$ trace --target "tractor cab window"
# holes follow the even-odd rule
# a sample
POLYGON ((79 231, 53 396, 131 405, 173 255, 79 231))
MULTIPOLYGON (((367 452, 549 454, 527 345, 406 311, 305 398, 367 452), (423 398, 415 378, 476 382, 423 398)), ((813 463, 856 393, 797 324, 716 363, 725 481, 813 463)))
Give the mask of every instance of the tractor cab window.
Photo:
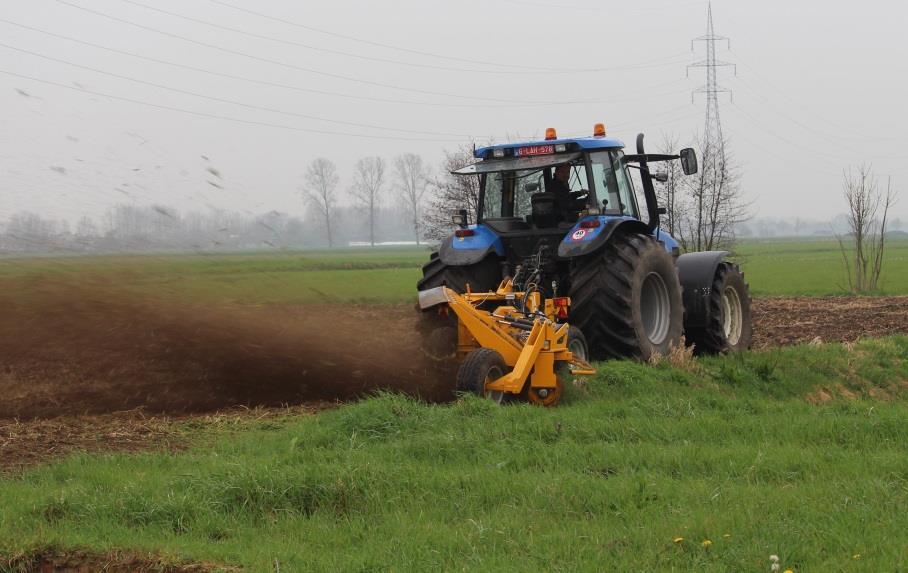
MULTIPOLYGON (((556 166, 539 169, 506 171, 484 174, 484 196, 482 212, 483 219, 496 218, 519 218, 528 223, 532 223, 534 197, 552 190, 556 166)), ((570 166, 570 174, 567 184, 571 192, 589 190, 584 163, 570 166)), ((576 219, 576 213, 565 213, 558 217, 562 220, 576 219)))
POLYGON ((590 159, 597 197, 604 214, 611 215, 623 215, 637 217, 638 212, 633 184, 623 160, 623 153, 619 151, 603 151, 591 154, 590 159))
POLYGON ((544 188, 543 170, 534 170, 506 171, 487 174, 484 187, 483 218, 499 218, 512 217, 524 219, 531 213, 531 198, 533 194, 541 192, 544 188))

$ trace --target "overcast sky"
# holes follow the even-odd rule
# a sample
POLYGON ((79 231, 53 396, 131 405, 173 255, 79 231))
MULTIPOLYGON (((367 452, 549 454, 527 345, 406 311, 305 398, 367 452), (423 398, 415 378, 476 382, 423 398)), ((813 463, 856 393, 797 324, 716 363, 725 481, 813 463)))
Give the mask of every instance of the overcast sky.
MULTIPOLYGON (((0 27, 0 220, 23 208, 72 221, 84 214, 96 217, 113 203, 168 204, 183 210, 232 209, 259 213, 275 209, 299 215, 304 209, 298 189, 306 162, 323 155, 337 163, 345 188, 357 157, 417 152, 437 166, 444 150, 467 142, 538 136, 550 125, 563 134, 587 135, 595 122, 606 122, 610 133, 632 145, 637 132, 646 132, 651 149, 666 132, 688 142, 704 123, 705 99, 690 94, 705 82, 705 71, 686 66, 705 57, 701 43, 691 52, 691 39, 705 33, 707 2, 568 0, 437 0, 296 2, 283 0, 4 0, 0 27), (221 172, 222 181, 205 171, 209 166, 221 172)), ((887 175, 903 193, 896 215, 908 219, 908 151, 903 144, 908 96, 907 5, 889 1, 838 2, 765 0, 761 2, 713 1, 716 32, 731 38, 731 50, 720 44, 718 58, 738 65, 720 70, 720 83, 735 93, 721 98, 722 125, 743 173, 742 183, 756 215, 827 219, 842 211, 841 178, 845 167, 871 162, 884 185, 887 175)))

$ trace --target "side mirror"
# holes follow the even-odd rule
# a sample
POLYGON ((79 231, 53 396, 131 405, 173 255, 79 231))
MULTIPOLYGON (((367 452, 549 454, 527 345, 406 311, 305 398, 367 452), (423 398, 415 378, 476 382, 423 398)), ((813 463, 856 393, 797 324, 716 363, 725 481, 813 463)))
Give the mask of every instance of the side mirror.
POLYGON ((539 192, 540 188, 540 184, 537 182, 527 182, 524 187, 525 192, 530 193, 534 193, 539 192))
POLYGON ((657 213, 660 215, 666 215, 667 213, 667 208, 665 207, 658 207, 657 209, 657 213))
POLYGON ((656 181, 660 183, 665 183, 667 182, 669 178, 668 173, 664 172, 659 172, 661 173, 656 173, 652 174, 652 178, 656 181))
POLYGON ((466 228, 469 224, 469 220, 467 212, 465 209, 461 209, 458 213, 452 216, 452 223, 462 228, 466 228))
POLYGON ((691 175, 698 172, 698 162, 695 150, 691 148, 686 148, 681 150, 680 154, 680 158, 682 166, 682 169, 685 175, 691 175))

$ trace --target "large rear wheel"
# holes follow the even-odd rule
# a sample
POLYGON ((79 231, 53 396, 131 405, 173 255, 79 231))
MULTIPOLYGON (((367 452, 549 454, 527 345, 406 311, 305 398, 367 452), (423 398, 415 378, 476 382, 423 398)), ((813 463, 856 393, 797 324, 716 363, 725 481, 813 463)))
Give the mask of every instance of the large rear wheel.
MULTIPOLYGON (((498 261, 492 256, 472 265, 460 266, 444 265, 437 253, 433 253, 429 262, 422 266, 423 278, 417 282, 417 290, 422 291, 441 286, 445 286, 459 293, 465 293, 468 287, 475 292, 490 291, 497 288, 501 279, 501 271, 498 261)), ((446 361, 455 357, 457 340, 456 318, 446 310, 431 309, 422 313, 418 325, 422 350, 427 356, 438 361, 446 361)))
POLYGON ((708 300, 709 318, 705 327, 699 328, 689 328, 685 334, 688 342, 694 344, 695 351, 701 354, 713 354, 729 352, 738 352, 748 349, 752 342, 753 329, 749 288, 739 267, 732 263, 726 262, 719 265, 716 271, 708 300))
POLYGON ((680 343, 683 326, 683 306, 677 270, 670 254, 651 236, 633 233, 626 233, 613 237, 600 251, 573 262, 571 270, 571 303, 570 322, 581 329, 587 340, 591 359, 630 357, 646 360, 657 354, 665 354, 680 343))

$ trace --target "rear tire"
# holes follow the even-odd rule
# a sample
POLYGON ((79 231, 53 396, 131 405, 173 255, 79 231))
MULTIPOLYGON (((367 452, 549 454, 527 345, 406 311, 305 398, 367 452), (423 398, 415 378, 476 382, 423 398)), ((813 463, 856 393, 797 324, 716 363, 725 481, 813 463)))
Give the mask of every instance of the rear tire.
POLYGON ((473 292, 482 292, 496 289, 501 281, 501 272, 498 262, 493 257, 489 257, 475 264, 463 266, 451 266, 443 263, 436 252, 431 255, 430 261, 422 266, 423 278, 417 282, 417 290, 422 291, 441 286, 446 286, 459 293, 466 292, 468 283, 473 292))
POLYGON ((486 392, 485 388, 486 382, 491 382, 505 375, 509 370, 503 358, 497 351, 487 348, 480 348, 469 352, 459 369, 456 378, 458 391, 472 393, 489 399, 500 404, 506 403, 510 399, 510 395, 502 392, 486 392))
POLYGON ((567 342, 567 349, 573 353, 574 357, 586 362, 590 360, 589 346, 585 337, 581 329, 571 324, 569 327, 567 342))
MULTIPOLYGON (((501 272, 498 261, 490 256, 476 264, 464 266, 451 266, 443 264, 436 251, 431 255, 430 260, 422 267, 423 277, 417 284, 417 290, 421 291, 442 286, 446 286, 458 293, 466 292, 468 283, 473 292, 494 291, 499 285, 501 272)), ((456 317, 451 313, 440 314, 436 308, 421 313, 418 328, 423 352, 432 359, 438 361, 446 361, 456 356, 457 336, 456 317)))
POLYGON ((686 333, 687 342, 694 345, 695 352, 702 354, 713 354, 743 351, 751 347, 753 329, 749 288, 739 267, 732 263, 725 262, 719 265, 714 277, 708 302, 709 316, 707 326, 703 328, 690 328, 686 333))
POLYGON ((634 233, 626 233, 614 237, 599 251, 574 262, 571 269, 571 300, 570 323, 580 328, 587 339, 591 360, 627 357, 649 360, 655 354, 667 354, 672 347, 680 343, 683 326, 683 306, 679 279, 673 258, 653 237, 634 233))

